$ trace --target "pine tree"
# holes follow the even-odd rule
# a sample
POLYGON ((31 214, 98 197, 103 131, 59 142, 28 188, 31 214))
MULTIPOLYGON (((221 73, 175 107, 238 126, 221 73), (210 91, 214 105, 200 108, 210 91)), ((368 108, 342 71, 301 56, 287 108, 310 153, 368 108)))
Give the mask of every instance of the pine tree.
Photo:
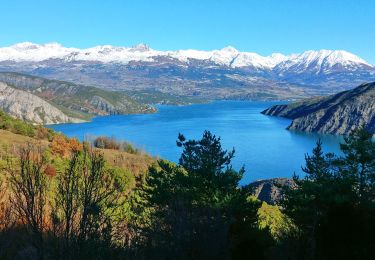
POLYGON ((355 181, 355 187, 357 191, 361 201, 375 198, 375 150, 375 143, 373 139, 372 140, 372 135, 363 128, 361 128, 352 132, 349 136, 345 137, 345 142, 341 145, 341 149, 345 155, 342 161, 342 171, 350 177, 355 181))
POLYGON ((186 169, 190 177, 197 186, 200 198, 205 198, 207 203, 220 203, 224 201, 234 193, 235 193, 239 183, 244 173, 244 168, 242 168, 237 172, 232 168, 231 163, 235 153, 234 149, 228 151, 223 149, 221 143, 221 139, 212 134, 208 130, 203 133, 202 139, 198 140, 187 140, 183 135, 179 134, 177 145, 183 148, 179 163, 182 167, 186 169))

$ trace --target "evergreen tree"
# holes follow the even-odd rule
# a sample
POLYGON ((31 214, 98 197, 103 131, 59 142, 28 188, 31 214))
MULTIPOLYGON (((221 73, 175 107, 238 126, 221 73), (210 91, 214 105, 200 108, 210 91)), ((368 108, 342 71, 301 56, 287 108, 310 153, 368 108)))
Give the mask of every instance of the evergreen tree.
POLYGON ((200 140, 188 140, 182 135, 178 135, 177 146, 184 148, 178 165, 161 160, 154 166, 150 168, 148 181, 150 201, 154 210, 152 227, 149 237, 153 240, 148 243, 154 246, 152 255, 162 258, 200 258, 204 259, 238 257, 245 248, 251 248, 251 254, 264 256, 264 247, 261 247, 262 242, 256 243, 258 236, 266 232, 260 232, 256 223, 257 219, 257 209, 261 205, 253 200, 247 200, 248 193, 241 189, 239 185, 244 169, 238 172, 233 169, 230 163, 234 155, 234 149, 228 152, 222 148, 220 139, 206 130, 200 140), (250 241, 254 247, 243 247, 250 241))
POLYGON ((238 187, 239 182, 242 178, 244 172, 244 168, 241 168, 238 172, 233 169, 231 165, 231 160, 233 159, 235 151, 234 150, 228 151, 223 149, 221 143, 221 139, 208 131, 205 131, 201 140, 188 140, 181 134, 178 135, 177 145, 183 148, 183 151, 179 161, 179 164, 186 169, 192 181, 199 190, 197 195, 200 197, 200 200, 210 204, 221 203, 225 202, 232 194, 235 194, 238 187))
POLYGON ((367 132, 364 128, 362 128, 352 132, 349 136, 345 137, 345 142, 340 146, 345 156, 341 161, 342 167, 342 172, 347 178, 351 178, 355 183, 355 189, 360 200, 360 201, 371 200, 375 199, 375 144, 371 134, 367 132))
POLYGON ((364 130, 360 129, 352 132, 349 136, 345 137, 345 141, 341 146, 344 156, 339 158, 332 154, 323 154, 322 145, 319 140, 311 156, 306 155, 306 166, 302 168, 306 175, 303 179, 295 178, 296 187, 286 189, 283 203, 284 211, 294 222, 300 231, 294 239, 300 252, 299 257, 317 259, 372 259, 375 255, 373 249, 375 241, 372 237, 375 230, 374 219, 375 221, 374 184, 373 180, 375 157, 375 145, 371 135, 364 130))

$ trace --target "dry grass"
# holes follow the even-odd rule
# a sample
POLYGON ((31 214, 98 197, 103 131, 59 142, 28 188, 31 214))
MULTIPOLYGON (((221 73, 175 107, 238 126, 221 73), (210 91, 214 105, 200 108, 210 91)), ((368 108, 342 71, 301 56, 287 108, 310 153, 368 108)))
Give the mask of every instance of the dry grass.
POLYGON ((45 140, 39 140, 26 136, 12 133, 12 132, 4 130, 0 130, 0 159, 9 152, 15 151, 16 149, 15 148, 25 144, 29 142, 36 143, 46 147, 47 145, 48 147, 49 142, 45 140))
MULTIPOLYGON (((105 158, 111 165, 123 168, 130 171, 136 176, 147 171, 148 168, 156 159, 145 153, 141 152, 137 154, 133 154, 122 151, 116 150, 104 149, 100 149, 104 154, 105 158)), ((49 146, 50 142, 43 140, 39 140, 29 137, 12 133, 8 131, 4 130, 0 130, 0 156, 6 152, 14 150, 13 148, 27 143, 28 142, 35 142, 42 145, 49 146)))
MULTIPOLYGON (((16 134, 5 130, 1 130, 0 128, 0 145, 19 145, 24 144, 29 141, 38 141, 35 139, 27 136, 16 134)), ((41 142, 48 143, 48 141, 47 141, 43 141, 41 142)))
POLYGON ((133 154, 117 150, 101 149, 107 162, 114 166, 126 169, 133 173, 136 176, 147 171, 149 166, 157 160, 146 153, 133 154))

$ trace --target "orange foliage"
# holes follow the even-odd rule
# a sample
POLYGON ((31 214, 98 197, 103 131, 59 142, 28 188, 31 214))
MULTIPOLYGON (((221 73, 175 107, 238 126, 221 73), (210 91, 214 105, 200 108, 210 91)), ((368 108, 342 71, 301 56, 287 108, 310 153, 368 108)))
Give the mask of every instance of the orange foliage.
POLYGON ((50 145, 53 154, 61 156, 66 158, 67 157, 73 152, 82 150, 82 145, 79 141, 75 139, 71 139, 61 135, 55 135, 50 145))
POLYGON ((71 151, 74 152, 81 151, 83 148, 81 143, 76 139, 69 139, 69 146, 71 151))
POLYGON ((52 178, 52 177, 56 176, 56 170, 54 166, 50 164, 48 165, 47 165, 44 171, 44 173, 48 176, 52 178))
POLYGON ((53 154, 62 156, 64 157, 68 155, 67 146, 67 142, 65 137, 60 135, 56 135, 53 139, 51 143, 51 149, 53 154))
POLYGON ((44 127, 38 127, 37 130, 36 134, 36 138, 39 139, 43 140, 44 139, 48 139, 48 138, 50 134, 48 129, 44 127))

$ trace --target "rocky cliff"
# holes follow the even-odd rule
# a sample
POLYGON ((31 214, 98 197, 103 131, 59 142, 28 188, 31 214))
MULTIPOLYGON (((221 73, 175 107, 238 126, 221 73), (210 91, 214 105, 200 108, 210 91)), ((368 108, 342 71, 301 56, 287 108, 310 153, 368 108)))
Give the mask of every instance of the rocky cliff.
POLYGON ((28 120, 37 123, 54 123, 75 122, 89 119, 94 116, 99 115, 122 114, 145 113, 155 112, 155 109, 151 106, 139 103, 123 93, 100 89, 95 87, 80 85, 63 81, 52 80, 16 73, 0 73, 0 83, 1 81, 8 91, 3 90, 2 98, 7 105, 3 106, 5 111, 19 118, 26 116, 28 120), (38 112, 32 107, 28 107, 24 104, 28 101, 24 100, 20 101, 12 98, 15 94, 11 94, 11 92, 22 93, 22 97, 26 95, 33 100, 38 100, 35 106, 39 107, 38 112), (11 112, 10 107, 14 108, 11 112), (32 113, 36 113, 33 117, 32 113), (21 107, 16 109, 19 105, 21 107))
POLYGON ((256 181, 249 184, 246 188, 250 190, 251 194, 261 201, 264 201, 268 203, 268 204, 275 205, 279 203, 283 197, 283 187, 293 187, 295 186, 295 182, 291 179, 287 178, 276 178, 272 179, 269 179, 256 181))
POLYGON ((76 122, 80 122, 81 120, 67 116, 58 109, 50 104, 44 100, 32 94, 22 90, 15 89, 11 87, 4 83, 0 82, 0 109, 6 112, 12 116, 16 118, 22 119, 22 120, 39 124, 50 124, 57 123, 76 122))
POLYGON ((275 105, 261 112, 266 115, 285 117, 293 120, 291 124, 288 128, 290 130, 297 130, 309 132, 314 132, 334 134, 346 134, 355 129, 364 126, 370 132, 375 134, 375 82, 371 83, 363 84, 354 89, 326 97, 311 99, 285 105, 275 105))

